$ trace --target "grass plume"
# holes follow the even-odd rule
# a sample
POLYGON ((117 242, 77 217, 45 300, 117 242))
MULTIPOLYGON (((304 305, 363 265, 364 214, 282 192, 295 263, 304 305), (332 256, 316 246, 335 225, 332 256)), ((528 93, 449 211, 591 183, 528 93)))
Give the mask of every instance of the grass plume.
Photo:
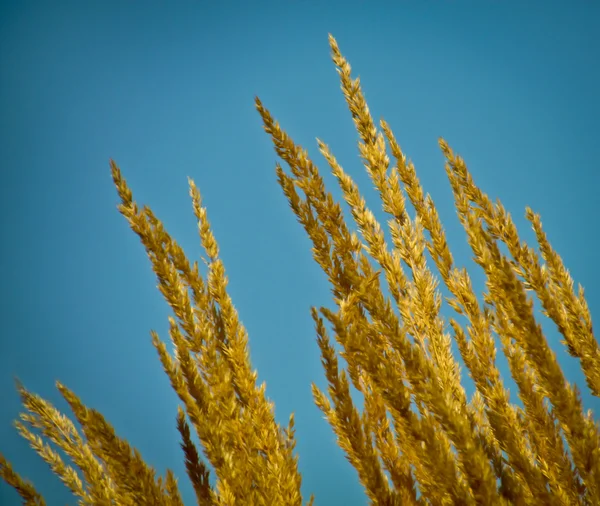
MULTIPOLYGON (((352 231, 317 168, 302 147, 294 143, 258 98, 255 105, 278 155, 290 170, 276 165, 277 178, 290 207, 311 240, 313 257, 330 280, 335 308, 311 308, 328 391, 312 386, 314 401, 326 417, 373 506, 458 504, 473 505, 600 505, 600 427, 591 412, 584 412, 579 390, 566 379, 534 313, 533 295, 561 334, 569 354, 578 359, 592 395, 600 397, 600 352, 582 287, 575 290, 573 280, 544 233, 540 217, 528 208, 525 214, 535 231, 539 252, 521 240, 509 213, 477 187, 464 162, 442 138, 439 142, 458 214, 476 262, 485 274, 485 291, 479 300, 466 270, 455 264, 434 201, 423 190, 414 167, 400 147, 388 123, 373 121, 360 85, 332 35, 329 42, 345 99, 358 133, 360 156, 389 220, 379 224, 356 185, 325 143, 318 139, 319 149, 336 179, 357 229, 352 231), (507 358, 523 407, 512 404, 496 361, 496 341, 507 358), (442 313, 441 285, 447 290, 446 304, 464 323, 442 313), (462 373, 471 376, 476 390, 470 398, 461 384, 462 373), (351 397, 351 386, 364 396, 364 408, 359 411, 351 397), (462 370, 451 348, 455 339, 466 371, 462 370), (415 209, 412 218, 407 210, 408 202, 415 209)), ((119 210, 144 245, 162 293, 175 315, 169 318, 169 334, 175 350, 173 357, 157 333, 150 332, 162 366, 181 402, 176 417, 187 472, 199 506, 304 505, 292 415, 286 428, 276 422, 273 406, 250 363, 247 334, 227 290, 227 276, 197 186, 189 180, 190 194, 206 265, 204 277, 148 207, 139 207, 117 164, 109 162, 120 201, 119 210), (194 431, 202 447, 192 441, 194 431)), ((83 505, 183 505, 176 479, 169 469, 163 477, 145 463, 139 452, 117 434, 100 413, 84 405, 74 392, 56 383, 82 430, 56 408, 18 383, 18 389, 25 409, 15 427, 83 505), (63 452, 75 467, 65 464, 63 452)), ((44 499, 0 456, 0 476, 15 488, 26 505, 44 505, 44 499)))

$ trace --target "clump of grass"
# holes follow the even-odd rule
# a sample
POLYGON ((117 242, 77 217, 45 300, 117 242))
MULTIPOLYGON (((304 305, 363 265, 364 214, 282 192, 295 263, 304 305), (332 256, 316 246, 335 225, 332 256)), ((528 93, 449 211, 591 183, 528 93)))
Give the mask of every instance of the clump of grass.
MULTIPOLYGON (((483 304, 475 295, 468 272, 455 265, 435 206, 385 121, 374 124, 360 87, 332 35, 329 39, 342 90, 358 132, 360 155, 387 214, 391 244, 354 183, 323 141, 318 146, 339 184, 359 233, 350 230, 337 203, 305 150, 293 142, 257 97, 256 106, 279 157, 289 166, 289 174, 278 164, 277 177, 291 208, 313 243, 313 255, 332 283, 335 309, 311 308, 328 387, 327 394, 312 384, 315 403, 324 413, 373 505, 448 504, 512 504, 585 505, 600 504, 600 429, 591 412, 584 413, 577 387, 567 382, 534 314, 532 295, 537 297, 545 313, 556 325, 570 354, 579 360, 592 394, 600 397, 600 354, 582 287, 575 291, 572 278, 546 238, 539 216, 527 208, 540 252, 523 243, 509 214, 476 186, 463 160, 443 140, 439 141, 458 213, 476 262, 487 276, 483 304), (496 363, 496 338, 502 345, 523 406, 512 405, 496 363), (461 370, 450 346, 454 339, 476 390, 469 399, 461 383, 461 370), (448 291, 447 303, 466 324, 442 316, 441 282, 448 291), (355 407, 350 392, 351 384, 365 397, 362 413, 355 407), (347 367, 341 367, 329 333, 338 343, 347 367), (406 211, 407 198, 415 211, 413 219, 406 211)), ((227 276, 196 185, 190 180, 190 194, 204 252, 207 276, 202 276, 197 261, 192 264, 148 207, 139 208, 117 165, 111 160, 112 175, 121 201, 119 208, 144 245, 163 294, 176 316, 169 319, 174 358, 154 331, 151 339, 181 403, 176 419, 187 470, 199 505, 303 505, 292 414, 287 427, 280 426, 249 359, 247 334, 227 292, 227 276), (192 427, 201 442, 201 453, 191 439, 192 427), (215 480, 211 487, 206 460, 214 470, 215 480)), ((83 505, 183 505, 176 479, 170 470, 161 478, 98 412, 85 406, 71 390, 57 382, 82 431, 48 402, 17 384, 26 411, 15 426, 83 505), (60 449, 77 469, 63 462, 60 449)), ((0 476, 17 490, 26 505, 44 505, 44 499, 0 456, 0 476)))

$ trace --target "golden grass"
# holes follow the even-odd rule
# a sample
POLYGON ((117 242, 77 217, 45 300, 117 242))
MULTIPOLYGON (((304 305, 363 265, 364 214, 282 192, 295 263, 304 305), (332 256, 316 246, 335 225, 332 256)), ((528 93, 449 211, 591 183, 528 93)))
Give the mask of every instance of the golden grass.
MULTIPOLYGON (((289 166, 290 174, 277 164, 277 177, 291 208, 313 243, 313 256, 331 281, 336 309, 311 308, 328 385, 327 394, 312 384, 315 403, 324 413, 373 505, 447 504, 600 505, 600 429, 591 412, 584 413, 578 389, 567 382, 534 314, 532 295, 537 296, 545 315, 555 323, 570 354, 579 360, 592 394, 600 397, 600 353, 582 288, 575 292, 573 280, 545 236, 539 216, 526 209, 539 245, 539 254, 520 239, 510 215, 476 186, 463 160, 443 140, 439 141, 458 213, 476 262, 487 276, 482 305, 474 293, 468 271, 455 266, 433 199, 424 194, 413 165, 405 156, 387 123, 374 124, 360 87, 332 35, 329 40, 342 89, 358 133, 361 158, 387 213, 391 245, 355 184, 323 141, 318 146, 339 184, 360 235, 348 229, 340 206, 326 189, 322 177, 304 149, 294 143, 257 98, 256 107, 280 157, 289 166), (507 359, 524 408, 512 404, 496 363, 496 337, 507 359), (469 400, 461 383, 461 369, 450 348, 453 337, 477 390, 469 400), (440 282, 448 289, 447 305, 463 317, 464 325, 441 314, 440 282), (350 391, 352 385, 365 397, 362 413, 355 407, 350 391), (329 333, 338 343, 347 368, 341 367, 329 333), (407 212, 407 199, 416 211, 412 219, 407 212)), ((227 276, 197 188, 190 179, 190 191, 208 272, 204 279, 148 207, 139 208, 117 165, 111 161, 112 176, 121 200, 119 209, 144 244, 162 293, 176 315, 169 318, 174 358, 154 331, 151 339, 181 404, 176 418, 187 470, 199 505, 303 505, 292 415, 287 427, 281 427, 249 361, 247 333, 227 292, 227 276), (215 471, 215 486, 211 486, 205 458, 215 471), (192 440, 192 427, 201 442, 201 453, 192 440)), ((82 430, 45 400, 17 385, 26 411, 15 426, 83 505, 183 505, 172 471, 161 478, 97 411, 86 407, 72 391, 57 383, 82 430), (59 450, 68 456, 77 469, 65 464, 59 450)), ((0 456, 0 476, 17 490, 26 505, 44 505, 44 499, 0 456)))

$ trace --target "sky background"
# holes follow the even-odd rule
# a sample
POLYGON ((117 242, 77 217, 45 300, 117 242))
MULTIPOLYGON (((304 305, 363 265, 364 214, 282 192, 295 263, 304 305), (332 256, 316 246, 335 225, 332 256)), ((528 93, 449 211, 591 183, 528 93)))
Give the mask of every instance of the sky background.
MULTIPOLYGON (((276 155, 252 102, 257 94, 295 141, 309 150, 335 196, 340 194, 317 149, 315 137, 325 140, 381 218, 380 207, 358 157, 357 139, 329 53, 327 34, 331 31, 362 82, 374 118, 385 117, 437 205, 458 265, 473 268, 465 236, 456 216, 437 141, 442 135, 466 161, 478 185, 494 199, 501 198, 526 240, 534 240, 523 213, 526 205, 541 213, 547 235, 576 280, 585 286, 592 316, 600 316, 600 280, 597 197, 600 180, 597 164, 600 70, 599 2, 553 2, 261 1, 45 1, 3 1, 0 7, 0 150, 3 170, 0 191, 2 290, 0 348, 0 451, 44 494, 49 505, 75 504, 74 498, 11 426, 21 408, 12 378, 17 375, 29 389, 67 410, 53 383, 60 379, 88 405, 101 411, 162 475, 169 466, 179 478, 186 505, 194 500, 185 470, 175 423, 177 400, 150 341, 151 328, 167 341, 169 308, 162 298, 141 243, 117 210, 117 195, 110 176, 109 157, 117 161, 139 204, 148 204, 192 260, 201 255, 186 179, 190 175, 200 188, 230 281, 230 294, 249 333, 252 360, 283 424, 294 410, 305 499, 314 492, 317 505, 365 505, 367 501, 355 473, 336 444, 334 434, 311 399, 310 382, 326 387, 309 306, 332 306, 329 284, 310 253, 310 242, 289 207, 275 177, 276 155)), ((556 349, 568 378, 581 386, 585 407, 600 412, 600 403, 590 397, 578 364, 560 349, 556 349)), ((19 505, 18 494, 1 482, 0 505, 19 505)), ((554 347, 559 339, 551 324, 543 324, 554 347)), ((482 273, 472 271, 476 288, 483 289, 482 273)))

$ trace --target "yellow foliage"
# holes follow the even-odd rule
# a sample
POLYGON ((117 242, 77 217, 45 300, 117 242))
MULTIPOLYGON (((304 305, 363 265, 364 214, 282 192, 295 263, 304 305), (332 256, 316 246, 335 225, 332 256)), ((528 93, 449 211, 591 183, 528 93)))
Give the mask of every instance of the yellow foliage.
MULTIPOLYGON (((534 314, 532 293, 561 332, 569 353, 579 360, 592 394, 600 397, 600 353, 582 288, 576 293, 568 271, 547 240, 538 215, 526 209, 539 245, 539 254, 520 239, 510 215, 476 186, 462 158, 456 155, 444 140, 439 140, 459 217, 477 263, 487 276, 482 305, 474 293, 468 272, 455 265, 433 200, 423 192, 412 163, 406 159, 387 122, 374 123, 360 87, 332 35, 329 40, 342 89, 358 133, 361 159, 383 203, 392 244, 387 244, 383 228, 369 208, 351 177, 345 172, 324 142, 317 143, 339 185, 359 232, 352 232, 308 153, 292 141, 257 97, 256 106, 279 157, 289 165, 290 174, 277 164, 277 177, 291 208, 313 243, 313 256, 331 281, 336 309, 311 308, 328 386, 327 393, 312 385, 315 403, 323 412, 373 505, 448 504, 510 504, 585 505, 600 504, 600 428, 590 412, 585 413, 576 387, 567 382, 534 314), (496 364, 496 336, 500 341, 524 407, 512 405, 496 364), (453 337, 477 390, 469 400, 460 382, 461 370, 450 346, 453 337), (466 323, 442 316, 440 282, 448 289, 447 303, 466 323), (356 408, 350 394, 351 383, 365 398, 362 413, 356 408), (348 368, 341 368, 325 322, 339 345, 348 368), (407 198, 416 211, 413 219, 406 213, 407 198), (383 278, 391 296, 384 294, 383 278)), ((192 265, 149 208, 139 208, 117 165, 111 160, 112 176, 121 200, 119 208, 144 245, 163 294, 175 314, 169 319, 174 358, 154 331, 151 340, 182 404, 176 417, 187 471, 199 505, 303 505, 292 416, 287 427, 281 427, 250 363, 247 334, 227 291, 227 276, 196 185, 188 181, 208 273, 203 279, 196 262, 192 265), (209 472, 201 453, 215 470, 215 486, 209 484, 209 472), (203 445, 200 453, 191 439, 192 427, 203 445)), ((18 385, 25 409, 16 428, 84 505, 183 505, 172 471, 161 478, 98 412, 85 406, 73 392, 57 383, 82 430, 49 403, 18 385), (79 470, 65 464, 57 449, 62 450, 79 470)), ((0 456, 0 476, 17 490, 26 505, 44 505, 44 499, 0 456)))

